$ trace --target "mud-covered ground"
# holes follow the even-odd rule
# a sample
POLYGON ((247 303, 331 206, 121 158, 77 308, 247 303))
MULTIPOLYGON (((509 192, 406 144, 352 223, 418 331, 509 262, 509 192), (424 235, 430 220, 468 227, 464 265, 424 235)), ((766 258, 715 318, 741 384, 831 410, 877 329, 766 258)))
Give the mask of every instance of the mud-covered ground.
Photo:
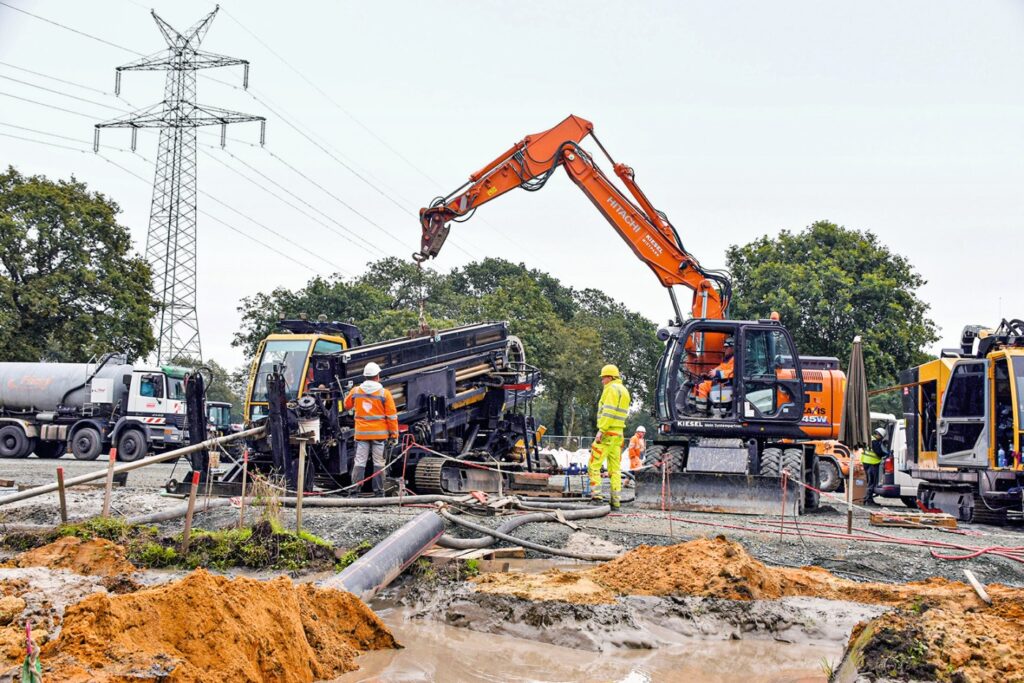
MULTIPOLYGON (((962 580, 964 569, 972 569, 982 581, 1024 586, 1024 565, 988 555, 962 561, 935 560, 926 548, 903 544, 868 543, 840 538, 813 537, 813 532, 840 533, 842 529, 816 526, 820 524, 845 525, 845 510, 826 508, 814 514, 802 516, 796 524, 787 519, 787 532, 800 534, 780 536, 776 526, 764 526, 761 533, 729 528, 725 525, 751 527, 755 518, 727 514, 673 513, 671 523, 658 511, 637 510, 626 504, 621 514, 574 523, 585 533, 626 549, 642 545, 666 545, 722 532, 742 542, 752 555, 775 566, 818 565, 847 578, 892 582, 924 579, 932 575, 962 580)), ((303 528, 341 547, 354 547, 363 542, 377 543, 424 508, 329 509, 306 507, 303 528)), ((172 475, 179 479, 186 473, 185 465, 158 464, 129 473, 126 488, 115 488, 112 505, 117 516, 139 515, 181 506, 183 499, 162 494, 163 486, 172 475)), ((1021 530, 962 524, 957 534, 940 531, 871 527, 864 513, 857 512, 853 525, 904 540, 930 539, 976 547, 1024 545, 1024 534, 1021 530)), ((58 461, 32 459, 0 461, 0 478, 14 479, 19 485, 53 483, 56 465, 64 466, 66 478, 104 468, 103 462, 82 462, 66 457, 58 461)), ((0 532, 28 525, 55 525, 59 520, 56 494, 47 494, 38 498, 0 506, 0 532)), ((576 531, 564 525, 548 523, 527 525, 515 531, 518 536, 543 544, 564 548, 576 531)), ((100 513, 104 491, 98 487, 73 489, 67 494, 70 519, 85 519, 100 513)), ((195 526, 211 530, 237 524, 240 510, 228 506, 204 511, 201 497, 195 526)), ((282 509, 281 518, 286 527, 294 524, 294 510, 282 509)), ((167 532, 181 531, 181 519, 159 525, 167 532)), ((502 519, 473 517, 473 521, 495 527, 502 519)), ((16 490, 0 488, 0 498, 16 490)), ((453 535, 466 535, 459 529, 449 529, 453 535)))

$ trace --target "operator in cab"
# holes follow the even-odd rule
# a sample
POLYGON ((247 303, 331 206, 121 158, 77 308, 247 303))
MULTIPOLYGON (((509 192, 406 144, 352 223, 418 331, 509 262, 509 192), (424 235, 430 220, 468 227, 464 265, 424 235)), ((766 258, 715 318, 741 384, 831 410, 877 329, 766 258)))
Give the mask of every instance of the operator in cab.
POLYGON ((705 380, 696 386, 696 404, 699 411, 705 413, 709 413, 713 389, 731 388, 735 370, 734 365, 734 340, 732 336, 725 338, 722 362, 704 375, 705 380))
POLYGON ((371 362, 364 367, 364 381, 351 389, 344 399, 343 405, 345 410, 354 410, 356 451, 352 479, 353 485, 364 480, 368 459, 372 456, 374 469, 372 484, 375 496, 383 495, 383 469, 385 465, 385 444, 390 440, 397 440, 398 436, 397 410, 391 392, 380 383, 381 368, 377 363, 371 362))
POLYGON ((607 461, 610 489, 610 503, 613 510, 619 509, 622 484, 621 475, 621 456, 624 430, 631 399, 628 391, 622 382, 618 368, 614 365, 604 365, 601 371, 601 380, 604 387, 597 409, 597 433, 592 446, 588 469, 591 489, 591 501, 602 504, 604 500, 601 485, 601 468, 607 461))

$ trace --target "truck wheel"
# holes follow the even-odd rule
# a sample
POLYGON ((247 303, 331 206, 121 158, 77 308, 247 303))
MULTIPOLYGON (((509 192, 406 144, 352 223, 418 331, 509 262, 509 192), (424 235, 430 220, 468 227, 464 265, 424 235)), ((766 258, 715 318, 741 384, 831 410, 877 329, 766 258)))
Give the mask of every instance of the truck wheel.
POLYGON ((62 441, 39 441, 35 448, 35 453, 37 458, 48 459, 56 459, 62 457, 66 451, 66 443, 62 441))
POLYGON ((118 459, 124 462, 133 462, 145 456, 148 450, 148 443, 146 437, 140 430, 133 428, 129 428, 124 430, 120 435, 117 443, 118 455, 118 459))
POLYGON ((73 454, 76 459, 85 460, 95 460, 99 455, 103 446, 102 438, 99 432, 96 428, 89 426, 84 426, 73 434, 71 441, 71 449, 73 454))
POLYGON ((918 506, 918 500, 916 496, 901 496, 900 499, 903 504, 907 507, 915 510, 919 509, 918 506))
POLYGON ((0 457, 7 458, 23 458, 28 456, 32 451, 30 441, 21 426, 16 424, 9 424, 0 428, 0 457))

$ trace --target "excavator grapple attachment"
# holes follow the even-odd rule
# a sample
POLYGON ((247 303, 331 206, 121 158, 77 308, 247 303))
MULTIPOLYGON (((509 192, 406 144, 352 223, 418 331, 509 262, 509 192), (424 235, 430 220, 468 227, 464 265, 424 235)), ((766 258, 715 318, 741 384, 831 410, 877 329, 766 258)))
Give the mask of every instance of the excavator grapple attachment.
POLYGON ((802 491, 798 483, 788 479, 784 490, 780 477, 731 473, 691 472, 675 472, 663 474, 660 469, 650 469, 636 473, 636 507, 647 509, 700 512, 712 512, 757 515, 778 515, 784 511, 787 516, 800 514, 802 510, 802 491))

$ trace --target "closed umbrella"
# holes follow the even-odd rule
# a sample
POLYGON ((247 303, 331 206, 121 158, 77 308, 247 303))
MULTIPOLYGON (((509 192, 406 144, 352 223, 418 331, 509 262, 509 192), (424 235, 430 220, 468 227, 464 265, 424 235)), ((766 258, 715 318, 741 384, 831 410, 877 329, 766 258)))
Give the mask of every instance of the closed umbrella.
POLYGON ((851 449, 852 455, 848 470, 847 496, 848 500, 848 533, 852 533, 853 472, 855 463, 859 460, 863 448, 870 444, 870 416, 868 404, 868 391, 863 359, 861 336, 854 337, 847 374, 847 381, 840 424, 839 440, 851 449))

